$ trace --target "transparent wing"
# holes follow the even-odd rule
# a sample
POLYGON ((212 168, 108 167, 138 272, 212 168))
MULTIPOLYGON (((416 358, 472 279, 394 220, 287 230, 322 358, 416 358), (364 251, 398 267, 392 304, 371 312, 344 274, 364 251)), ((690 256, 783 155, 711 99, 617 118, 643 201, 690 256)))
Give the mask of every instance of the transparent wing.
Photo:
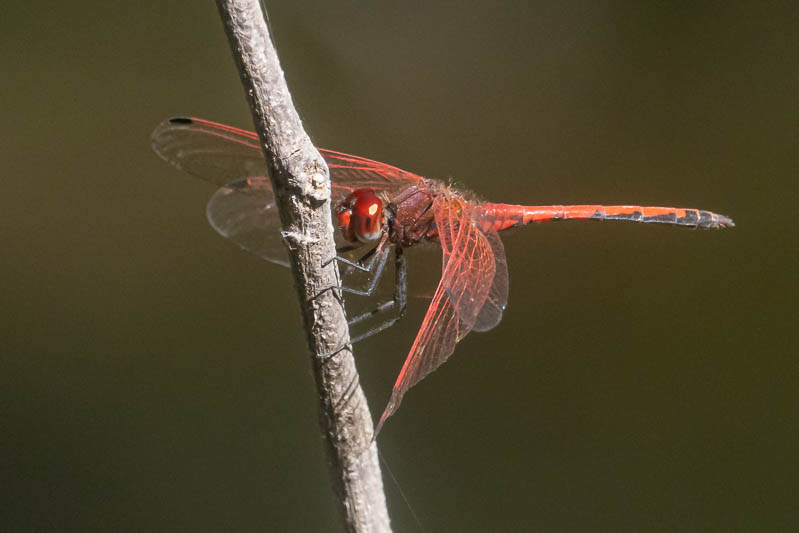
MULTIPOLYGON (((252 132, 197 118, 174 118, 161 123, 152 134, 152 146, 157 155, 177 168, 220 187, 207 204, 206 213, 211 226, 224 237, 232 240, 244 249, 267 260, 287 266, 287 259, 280 235, 280 224, 268 175, 267 165, 263 157, 257 135, 252 132)), ((392 166, 356 156, 328 150, 319 149, 330 169, 334 205, 355 189, 368 188, 391 195, 422 179, 416 175, 392 166)))
POLYGON ((265 177, 236 180, 218 189, 207 203, 206 215, 210 224, 220 235, 231 240, 244 249, 266 260, 285 266, 289 265, 286 251, 281 239, 279 216, 272 193, 270 180, 265 177))
MULTIPOLYGON (((443 253, 443 269, 442 276, 417 336, 395 383, 387 406, 382 414, 375 433, 379 432, 385 422, 398 408, 405 393, 417 383, 444 363, 454 350, 455 344, 476 326, 485 326, 481 312, 494 286, 496 264, 492 238, 483 233, 467 214, 463 204, 442 195, 436 198, 433 208, 443 253)), ((493 312, 487 312, 486 317, 498 321, 493 312)))
MULTIPOLYGON (((174 118, 161 123, 152 133, 152 148, 159 156, 174 166, 189 173, 219 186, 223 186, 236 179, 268 176, 267 167, 261 151, 257 135, 253 132, 197 118, 174 118)), ((421 177, 393 166, 357 156, 319 148, 320 154, 324 157, 330 169, 334 202, 342 199, 353 190, 360 188, 370 188, 377 192, 396 193, 419 181, 421 177)))
POLYGON ((184 118, 174 118, 162 122, 154 131, 151 137, 152 147, 157 155, 177 168, 218 186, 224 186, 236 179, 252 177, 268 177, 267 166, 261 151, 258 139, 254 133, 200 119, 184 118))
POLYGON ((483 332, 492 329, 498 325, 501 320, 504 311, 507 305, 509 290, 509 280, 506 256, 502 242, 499 236, 496 232, 491 231, 484 234, 492 249, 494 260, 495 272, 491 287, 483 305, 477 316, 473 327, 474 331, 483 332))
POLYGON ((420 176, 400 169, 396 167, 361 157, 318 148, 318 150, 325 160, 330 171, 333 200, 334 204, 341 200, 354 190, 362 188, 371 189, 378 193, 382 192, 391 197, 422 179, 420 176))

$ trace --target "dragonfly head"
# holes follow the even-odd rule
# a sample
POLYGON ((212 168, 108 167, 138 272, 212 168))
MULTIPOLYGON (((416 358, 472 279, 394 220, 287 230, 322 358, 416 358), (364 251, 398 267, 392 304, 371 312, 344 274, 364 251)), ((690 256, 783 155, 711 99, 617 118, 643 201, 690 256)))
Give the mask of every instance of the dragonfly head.
POLYGON ((336 208, 335 212, 339 229, 347 240, 354 243, 371 243, 380 239, 383 232, 383 207, 382 202, 372 189, 357 189, 347 196, 336 208))

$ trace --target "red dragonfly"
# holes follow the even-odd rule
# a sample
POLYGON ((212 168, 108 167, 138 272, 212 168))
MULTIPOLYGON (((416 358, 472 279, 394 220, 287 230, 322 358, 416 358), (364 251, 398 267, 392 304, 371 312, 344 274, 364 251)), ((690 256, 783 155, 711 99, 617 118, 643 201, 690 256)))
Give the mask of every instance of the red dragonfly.
MULTIPOLYGON (((393 300, 349 321, 352 325, 378 313, 392 310, 394 317, 353 341, 377 332, 394 323, 404 312, 406 269, 403 249, 428 241, 439 242, 443 255, 442 275, 420 329, 394 385, 387 407, 381 415, 374 435, 398 408, 405 392, 440 366, 453 353, 455 344, 471 331, 487 331, 499 324, 508 299, 508 274, 505 252, 497 232, 530 223, 572 219, 619 220, 672 224, 703 228, 733 227, 731 218, 704 210, 662 207, 582 205, 526 206, 478 202, 440 181, 426 178, 383 163, 330 150, 318 149, 330 168, 333 207, 338 226, 339 260, 370 275, 366 290, 342 287, 345 291, 371 296, 390 252, 394 250, 396 283, 393 300), (340 254, 368 249, 358 261, 350 261, 340 254)), ((172 118, 158 126, 151 137, 154 151, 173 166, 221 186, 207 204, 207 218, 216 230, 245 249, 272 262, 288 265, 266 165, 256 133, 196 118, 172 118)))

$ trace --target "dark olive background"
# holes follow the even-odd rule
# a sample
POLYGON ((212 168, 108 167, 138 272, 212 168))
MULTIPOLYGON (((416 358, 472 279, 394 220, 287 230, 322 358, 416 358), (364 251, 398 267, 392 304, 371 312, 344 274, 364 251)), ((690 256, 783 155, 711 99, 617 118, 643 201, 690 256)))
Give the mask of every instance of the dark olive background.
MULTIPOLYGON (((561 223, 524 228, 504 237, 511 278, 510 306, 497 329, 463 339, 451 361, 413 390, 379 438, 382 452, 427 531, 793 531, 799 521, 797 310, 797 172, 799 168, 799 10, 790 2, 505 2, 283 2, 267 2, 286 76, 307 130, 318 145, 372 157, 433 177, 450 178, 494 201, 521 203, 638 203, 711 209, 734 217, 737 228, 711 232, 621 223, 561 223)), ((318 426, 314 388, 290 273, 240 251, 213 232, 203 215, 212 188, 165 165, 149 149, 149 132, 165 117, 190 114, 250 128, 249 112, 213 2, 103 2, 7 4, 0 27, 0 55, 3 70, 0 219, 0 424, 1 521, 4 531, 339 531, 318 426)), ((376 417, 425 313, 425 302, 414 300, 403 323, 355 347, 362 381, 376 417)), ((392 480, 385 479, 397 532, 418 530, 392 480)))

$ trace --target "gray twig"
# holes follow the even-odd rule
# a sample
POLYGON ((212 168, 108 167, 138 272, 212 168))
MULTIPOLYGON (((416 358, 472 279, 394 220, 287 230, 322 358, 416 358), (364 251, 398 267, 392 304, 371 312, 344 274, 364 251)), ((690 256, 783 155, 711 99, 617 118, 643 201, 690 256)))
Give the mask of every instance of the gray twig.
POLYGON ((282 224, 284 239, 288 249, 306 332, 319 397, 321 425, 326 439, 331 474, 341 513, 348 530, 354 532, 390 532, 389 521, 380 473, 376 444, 372 442, 373 424, 355 366, 346 319, 338 286, 340 279, 337 265, 330 206, 330 184, 327 167, 305 132, 291 99, 268 28, 258 0, 216 0, 238 68, 269 170, 282 224))

